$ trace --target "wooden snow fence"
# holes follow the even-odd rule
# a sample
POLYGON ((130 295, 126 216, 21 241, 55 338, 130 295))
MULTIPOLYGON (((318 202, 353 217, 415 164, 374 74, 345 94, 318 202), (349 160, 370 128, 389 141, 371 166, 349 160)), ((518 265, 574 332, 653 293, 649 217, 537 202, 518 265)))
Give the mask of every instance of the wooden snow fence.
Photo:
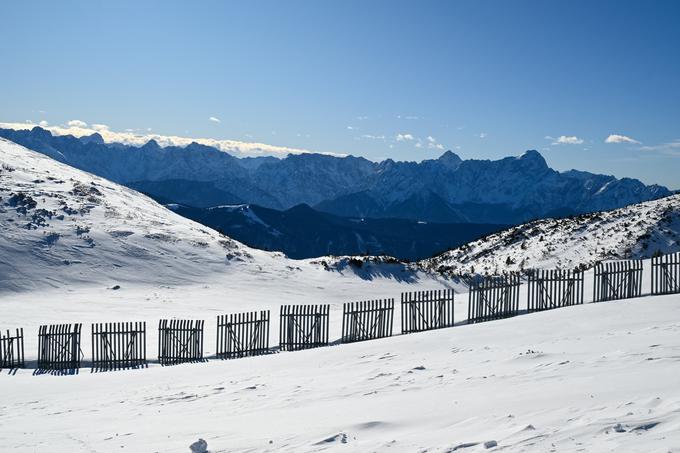
POLYGON ((451 289, 440 290, 409 292, 401 293, 401 333, 405 334, 443 328, 454 326, 454 291, 451 289))
POLYGON ((343 304, 342 338, 343 343, 355 342, 387 337, 392 336, 394 312, 394 299, 386 299, 384 300, 376 300, 347 303, 343 304))
POLYGON ((216 357, 222 359, 228 359, 265 354, 269 351, 269 342, 270 310, 264 310, 259 312, 253 312, 223 315, 217 317, 216 357))
POLYGON ((69 324, 43 325, 39 327, 38 342, 38 360, 37 367, 41 370, 76 370, 80 368, 82 351, 81 350, 81 339, 82 323, 69 324))
POLYGON ((515 273, 479 277, 472 279, 469 283, 468 323, 475 323, 510 317, 514 316, 519 314, 519 290, 521 282, 519 274, 515 273))
POLYGON ((642 286, 643 264, 641 260, 622 260, 618 261, 599 263, 594 267, 594 278, 593 301, 597 302, 638 297, 642 295, 642 286))
POLYGON ((680 253, 652 257, 651 288, 651 295, 673 294, 680 293, 680 253))
POLYGON ((528 281, 527 304, 527 308, 528 312, 532 312, 564 307, 574 305, 583 304, 584 300, 584 272, 580 271, 564 270, 554 270, 532 270, 528 272, 527 277, 528 281))
POLYGON ((280 309, 280 317, 279 346, 281 351, 293 351, 319 347, 328 345, 329 333, 329 319, 330 305, 282 305, 280 309))
POLYGON ((158 360, 163 365, 172 365, 187 362, 203 361, 204 320, 171 320, 163 319, 159 321, 158 334, 158 360))
POLYGON ((14 335, 8 329, 4 334, 0 331, 0 369, 8 369, 21 368, 25 366, 24 353, 24 343, 23 328, 16 328, 14 335))
POLYGON ((92 369, 101 371, 118 369, 143 367, 147 365, 146 352, 146 322, 114 322, 112 323, 93 323, 91 327, 92 340, 91 344, 92 354, 92 369))

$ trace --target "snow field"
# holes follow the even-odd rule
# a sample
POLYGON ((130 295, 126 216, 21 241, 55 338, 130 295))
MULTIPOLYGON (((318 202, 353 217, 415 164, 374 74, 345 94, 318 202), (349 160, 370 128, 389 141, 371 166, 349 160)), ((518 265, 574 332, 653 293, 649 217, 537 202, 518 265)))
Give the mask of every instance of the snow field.
POLYGON ((456 447, 465 452, 486 451, 483 443, 493 441, 508 451, 638 451, 659 452, 680 451, 680 391, 677 372, 680 366, 680 296, 657 296, 572 307, 492 322, 326 348, 225 361, 93 374, 86 370, 71 376, 31 375, 31 369, 0 377, 0 444, 9 451, 117 451, 121 450, 184 452, 199 437, 207 440, 210 451, 452 451, 456 447))

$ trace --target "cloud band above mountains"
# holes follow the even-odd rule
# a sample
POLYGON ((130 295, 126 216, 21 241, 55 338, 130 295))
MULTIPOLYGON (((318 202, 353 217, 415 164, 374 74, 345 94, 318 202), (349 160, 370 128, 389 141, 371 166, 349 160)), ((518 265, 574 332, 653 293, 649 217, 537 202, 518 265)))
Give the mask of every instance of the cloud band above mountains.
MULTIPOLYGON (((89 124, 80 120, 71 120, 64 126, 49 126, 46 122, 36 123, 29 121, 22 123, 6 123, 0 122, 0 128, 11 129, 31 129, 38 126, 50 131, 54 135, 72 135, 76 137, 88 136, 98 132, 106 143, 120 143, 135 146, 142 146, 151 140, 155 140, 161 147, 174 146, 184 147, 194 142, 214 147, 220 150, 240 157, 269 155, 281 157, 291 154, 317 153, 318 152, 303 149, 252 142, 245 142, 233 140, 223 140, 207 138, 193 138, 170 135, 153 134, 149 131, 141 134, 129 129, 123 132, 113 131, 107 125, 99 124, 89 124)), ((321 152, 317 154, 324 154, 342 157, 346 155, 339 153, 321 152)))

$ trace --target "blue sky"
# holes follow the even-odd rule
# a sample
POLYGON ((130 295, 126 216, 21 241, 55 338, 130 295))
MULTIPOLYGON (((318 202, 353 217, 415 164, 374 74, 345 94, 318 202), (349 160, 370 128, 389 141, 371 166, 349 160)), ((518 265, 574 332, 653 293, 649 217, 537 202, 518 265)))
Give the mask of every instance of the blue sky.
POLYGON ((105 125, 112 131, 152 131, 157 134, 251 141, 302 149, 360 155, 373 159, 420 160, 437 156, 449 148, 466 158, 498 158, 538 148, 553 167, 562 170, 573 168, 634 177, 680 189, 680 1, 569 1, 452 1, 232 2, 212 1, 190 2, 3 2, 0 35, 0 122, 44 121, 53 126, 76 120, 105 125))

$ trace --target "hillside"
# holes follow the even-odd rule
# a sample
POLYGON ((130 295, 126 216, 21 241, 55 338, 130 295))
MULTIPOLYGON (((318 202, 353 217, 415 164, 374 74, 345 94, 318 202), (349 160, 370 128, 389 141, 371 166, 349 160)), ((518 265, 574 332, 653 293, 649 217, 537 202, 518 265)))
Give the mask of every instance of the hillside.
POLYGON ((47 130, 36 127, 31 130, 0 129, 0 135, 72 166, 143 191, 156 197, 195 207, 209 207, 227 204, 254 204, 273 209, 285 210, 304 203, 319 210, 343 217, 398 218, 444 223, 471 223, 516 224, 535 218, 576 214, 616 208, 669 195, 669 189, 656 185, 646 185, 637 180, 577 171, 559 172, 550 168, 541 154, 534 150, 497 160, 464 160, 449 150, 438 158, 414 162, 400 162, 389 159, 377 163, 355 156, 340 157, 312 154, 290 155, 282 159, 267 157, 240 159, 212 147, 193 143, 185 147, 162 147, 153 140, 140 147, 105 142, 99 137, 54 136, 47 130))
POLYGON ((517 270, 533 268, 559 268, 590 267, 600 260, 628 258, 647 258, 658 252, 666 253, 680 251, 680 195, 673 195, 661 199, 637 204, 614 210, 557 219, 548 218, 513 227, 466 244, 420 263, 423 267, 445 273, 496 273, 508 270, 517 270))
POLYGON ((191 281, 201 276, 207 278, 229 272, 235 266, 273 265, 280 261, 280 268, 286 268, 282 257, 251 249, 208 228, 175 214, 138 192, 75 169, 0 138, 2 162, 0 169, 0 244, 0 291, 21 290, 48 287, 67 287, 72 284, 107 284, 112 286, 122 281, 170 284, 191 281))
POLYGON ((443 224, 404 219, 345 218, 318 211, 306 205, 301 205, 282 211, 247 204, 197 208, 169 203, 170 208, 177 213, 223 233, 254 248, 279 251, 294 259, 314 258, 326 255, 388 255, 404 260, 416 260, 431 256, 444 250, 460 245, 484 235, 505 228, 501 225, 462 223, 458 224, 443 224))

